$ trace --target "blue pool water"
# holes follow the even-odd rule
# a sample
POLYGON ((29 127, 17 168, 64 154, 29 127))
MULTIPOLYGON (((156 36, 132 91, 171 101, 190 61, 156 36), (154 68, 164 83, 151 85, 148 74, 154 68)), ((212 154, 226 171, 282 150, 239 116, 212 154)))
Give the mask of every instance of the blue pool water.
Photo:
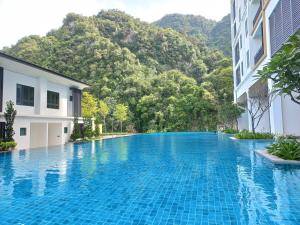
POLYGON ((0 224, 267 224, 300 224, 300 167, 275 166, 254 153, 254 149, 261 149, 269 142, 263 141, 232 141, 229 136, 209 133, 169 133, 161 134, 138 135, 130 137, 50 148, 26 150, 0 154, 0 224))

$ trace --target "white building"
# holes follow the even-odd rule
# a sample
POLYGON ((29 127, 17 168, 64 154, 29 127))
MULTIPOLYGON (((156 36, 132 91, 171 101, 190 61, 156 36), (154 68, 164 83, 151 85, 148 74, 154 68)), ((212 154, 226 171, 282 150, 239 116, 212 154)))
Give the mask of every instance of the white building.
POLYGON ((69 141, 73 126, 73 122, 74 116, 81 117, 81 90, 90 86, 86 84, 58 73, 10 56, 0 52, 0 135, 2 139, 5 134, 4 129, 5 124, 3 115, 5 110, 6 102, 11 100, 14 102, 17 113, 14 126, 15 134, 14 138, 17 143, 17 148, 21 149, 41 147, 64 144, 69 141))
MULTIPOLYGON (((264 86, 259 82, 255 76, 259 70, 263 67, 288 39, 292 35, 298 31, 300 27, 300 0, 231 0, 231 21, 233 58, 234 78, 235 89, 234 90, 235 102, 249 104, 257 92, 257 90, 265 89, 266 91, 272 89, 272 82, 270 81, 264 86)), ((278 133, 279 134, 292 134, 300 136, 300 106, 291 101, 289 97, 285 96, 277 96, 272 103, 271 107, 264 115, 255 131, 278 133)), ((248 112, 245 112, 239 120, 239 130, 246 129, 251 130, 252 126, 250 117, 248 112)))

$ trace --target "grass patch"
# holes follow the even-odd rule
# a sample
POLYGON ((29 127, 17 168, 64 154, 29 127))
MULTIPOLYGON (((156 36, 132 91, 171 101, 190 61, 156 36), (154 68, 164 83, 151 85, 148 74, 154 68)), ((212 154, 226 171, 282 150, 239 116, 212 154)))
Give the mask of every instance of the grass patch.
POLYGON ((282 138, 279 139, 275 142, 277 143, 271 144, 271 145, 267 147, 268 152, 271 154, 286 160, 300 160, 300 143, 294 139, 282 138))
POLYGON ((274 135, 270 133, 253 133, 249 131, 245 130, 235 134, 234 137, 238 139, 273 139, 274 137, 274 135))

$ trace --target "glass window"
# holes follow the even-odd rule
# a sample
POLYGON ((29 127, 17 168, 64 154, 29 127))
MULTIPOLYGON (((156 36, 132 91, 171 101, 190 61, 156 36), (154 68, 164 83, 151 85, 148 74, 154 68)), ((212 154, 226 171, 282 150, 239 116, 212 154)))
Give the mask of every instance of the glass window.
POLYGON ((247 54, 247 68, 251 67, 250 66, 250 54, 248 49, 247 54))
POLYGON ((245 24, 245 33, 247 37, 248 35, 248 21, 246 19, 245 24))
POLYGON ((64 127, 64 133, 67 134, 68 132, 68 127, 64 127))
POLYGON ((59 109, 59 93, 51 91, 47 91, 47 108, 58 109, 59 109))
POLYGON ((20 136, 26 136, 26 128, 20 128, 20 136))
POLYGON ((34 106, 34 88, 32 87, 19 84, 17 84, 17 99, 16 103, 17 105, 34 106))

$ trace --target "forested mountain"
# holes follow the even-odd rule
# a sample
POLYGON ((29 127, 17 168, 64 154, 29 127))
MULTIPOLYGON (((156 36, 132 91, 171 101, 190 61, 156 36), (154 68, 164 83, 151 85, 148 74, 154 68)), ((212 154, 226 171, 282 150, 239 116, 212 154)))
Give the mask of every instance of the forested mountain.
POLYGON ((153 23, 156 25, 163 28, 171 28, 181 33, 192 36, 198 36, 198 35, 202 36, 209 37, 212 30, 216 23, 215 21, 206 19, 205 17, 192 15, 172 14, 170 14, 153 23))
POLYGON ((207 41, 207 44, 212 47, 215 47, 223 52, 227 56, 231 57, 231 39, 230 15, 225 16, 222 20, 218 22, 211 20, 209 20, 201 16, 190 15, 174 14, 170 14, 165 16, 161 19, 153 23, 163 28, 171 28, 179 32, 193 37, 202 38, 207 41))
POLYGON ((67 15, 59 29, 50 31, 46 36, 29 36, 23 38, 10 48, 3 48, 4 52, 89 83, 94 87, 90 91, 98 98, 104 100, 111 109, 111 115, 108 119, 108 127, 113 125, 113 114, 116 103, 123 103, 129 107, 129 120, 125 123, 139 131, 168 131, 216 129, 218 122, 218 114, 221 105, 232 101, 232 86, 231 63, 230 59, 226 59, 221 52, 208 47, 202 39, 187 36, 172 29, 164 29, 141 21, 117 10, 100 11, 96 16, 86 17, 72 13, 67 15))

